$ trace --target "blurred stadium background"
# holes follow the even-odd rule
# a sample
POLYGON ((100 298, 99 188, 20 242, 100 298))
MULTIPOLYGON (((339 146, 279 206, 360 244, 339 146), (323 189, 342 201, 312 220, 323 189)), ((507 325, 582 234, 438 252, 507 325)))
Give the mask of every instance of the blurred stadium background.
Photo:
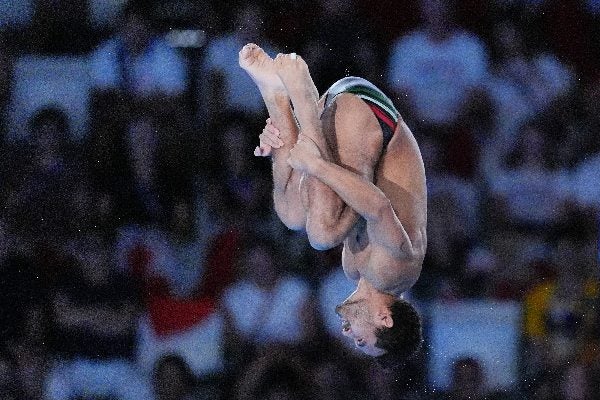
POLYGON ((485 399, 591 400, 600 398, 600 303, 598 235, 600 200, 600 4, 599 0, 272 0, 252 1, 0 0, 0 341, 0 398, 6 400, 377 399, 485 399), (320 92, 345 75, 365 76, 391 96, 418 139, 426 166, 429 195, 429 247, 421 278, 409 295, 424 317, 426 342, 422 351, 399 371, 385 371, 355 352, 340 334, 333 306, 354 289, 341 272, 339 250, 315 252, 303 235, 287 231, 272 211, 270 162, 251 156, 267 115, 258 92, 237 64, 238 49, 251 40, 274 54, 294 51, 306 58, 320 92))

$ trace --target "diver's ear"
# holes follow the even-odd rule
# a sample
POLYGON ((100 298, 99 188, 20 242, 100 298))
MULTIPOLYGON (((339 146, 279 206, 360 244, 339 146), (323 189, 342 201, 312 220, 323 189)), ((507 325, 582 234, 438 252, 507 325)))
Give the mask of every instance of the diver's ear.
POLYGON ((388 328, 390 328, 392 327, 394 323, 391 313, 388 312, 382 313, 379 314, 380 321, 382 322, 382 325, 388 328))

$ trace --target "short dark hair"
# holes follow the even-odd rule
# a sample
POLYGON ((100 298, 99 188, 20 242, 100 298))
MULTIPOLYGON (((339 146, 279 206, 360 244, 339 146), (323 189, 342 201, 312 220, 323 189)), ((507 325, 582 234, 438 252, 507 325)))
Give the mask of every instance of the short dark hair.
POLYGON ((29 119, 29 128, 32 130, 36 130, 46 124, 50 124, 55 125, 60 132, 67 134, 69 130, 69 118, 66 112, 58 106, 54 105, 48 105, 37 110, 29 119))
POLYGON ((376 361, 385 368, 390 369, 401 365, 419 350, 423 342, 421 318, 412 304, 402 299, 396 299, 390 307, 390 310, 394 325, 390 328, 380 328, 375 332, 376 338, 376 347, 386 350, 386 354, 376 357, 376 361))
POLYGON ((121 11, 121 18, 126 20, 132 17, 138 18, 144 21, 149 27, 153 27, 154 21, 153 5, 151 1, 147 0, 129 0, 126 4, 121 11))
POLYGON ((175 367, 181 373, 186 391, 193 387, 197 383, 196 377, 185 359, 181 355, 169 353, 162 356, 155 362, 153 370, 153 379, 156 381, 166 368, 170 366, 175 367))

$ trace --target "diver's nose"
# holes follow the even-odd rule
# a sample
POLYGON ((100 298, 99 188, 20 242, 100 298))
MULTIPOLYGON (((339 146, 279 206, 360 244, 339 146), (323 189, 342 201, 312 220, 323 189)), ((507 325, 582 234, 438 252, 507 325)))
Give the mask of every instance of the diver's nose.
POLYGON ((346 320, 342 325, 342 332, 344 336, 350 337, 352 332, 351 329, 350 325, 346 320))

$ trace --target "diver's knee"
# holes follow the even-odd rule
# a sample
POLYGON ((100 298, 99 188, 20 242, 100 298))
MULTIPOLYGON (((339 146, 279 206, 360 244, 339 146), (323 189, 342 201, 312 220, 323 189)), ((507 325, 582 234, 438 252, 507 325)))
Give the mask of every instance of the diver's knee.
POLYGON ((340 239, 335 231, 328 229, 325 226, 321 225, 316 228, 314 224, 307 224, 307 234, 311 247, 317 250, 327 250, 335 247, 341 243, 340 239))
POLYGON ((322 251, 328 250, 333 248, 338 244, 331 240, 323 240, 320 238, 316 238, 312 236, 309 235, 309 242, 311 246, 312 247, 317 250, 322 251))

